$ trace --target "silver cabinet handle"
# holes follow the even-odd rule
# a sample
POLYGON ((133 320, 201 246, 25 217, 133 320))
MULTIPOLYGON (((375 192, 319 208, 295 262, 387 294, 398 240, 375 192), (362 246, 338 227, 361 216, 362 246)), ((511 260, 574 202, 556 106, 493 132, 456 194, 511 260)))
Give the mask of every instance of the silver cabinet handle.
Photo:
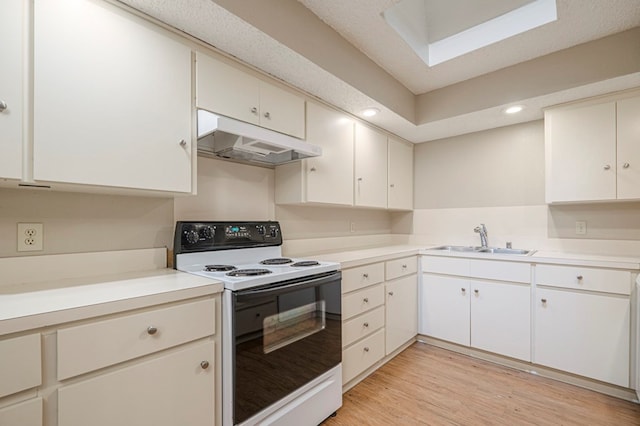
POLYGON ((257 107, 252 107, 251 109, 251 113, 256 114, 257 116, 258 109, 257 111, 257 107))
POLYGON ((546 298, 542 298, 541 301, 544 305, 545 304, 547 303, 547 299, 546 298))
POLYGON ((187 143, 184 139, 182 139, 179 141, 179 145, 183 147, 186 147, 187 143))
POLYGON ((200 365, 202 369, 207 369, 209 366, 209 362, 205 360, 201 362, 200 365))
POLYGON ((369 278, 369 277, 368 273, 363 273, 362 277, 363 275, 363 279, 364 277, 365 279, 369 278))
POLYGON ((153 326, 149 326, 147 329, 147 333, 150 335, 154 335, 156 334, 158 330, 157 327, 153 326))
POLYGON ((394 184, 390 184, 390 187, 393 188, 396 186, 394 184))
POLYGON ((466 293, 466 289, 465 288, 461 288, 461 291, 463 294, 466 293))
POLYGON ((7 105, 5 101, 0 100, 0 113, 6 110, 7 109, 7 105))
POLYGON ((364 179, 362 177, 358 177, 357 180, 359 182, 360 182, 364 179))
POLYGON ((265 118, 270 119, 270 112, 265 112, 264 115, 265 118))
POLYGON ((406 269, 407 267, 406 263, 405 265, 404 263, 402 266, 403 269, 406 269))
POLYGON ((368 303, 369 301, 369 299, 368 298, 364 298, 363 301, 364 303, 368 303))
POLYGON ((474 289, 474 292, 476 295, 479 294, 479 290, 478 289, 474 289))
POLYGON ((628 163, 624 163, 623 165, 623 169, 624 167, 625 169, 630 167, 630 164, 628 163))
POLYGON ((575 278, 578 278, 576 279, 580 281, 583 280, 583 276, 581 275, 579 275, 575 278))
POLYGON ((604 170, 610 170, 611 166, 608 164, 604 166, 604 170))
POLYGON ((369 352, 369 347, 364 347, 364 352, 369 352))
POLYGON ((316 170, 316 168, 315 167, 311 167, 310 170, 310 172, 315 172, 316 170))
POLYGON ((369 323, 367 322, 366 322, 362 325, 366 328, 370 327, 369 326, 369 323))
POLYGON ((392 296, 395 294, 393 293, 395 292, 391 291, 387 293, 390 295, 388 296, 392 296))

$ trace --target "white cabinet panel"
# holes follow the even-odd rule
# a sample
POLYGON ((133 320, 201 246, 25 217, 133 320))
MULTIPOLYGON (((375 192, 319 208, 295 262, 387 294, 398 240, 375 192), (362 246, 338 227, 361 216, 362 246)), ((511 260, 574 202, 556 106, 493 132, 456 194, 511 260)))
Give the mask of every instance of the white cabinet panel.
POLYGON ((22 0, 3 0, 0 4, 0 56, 2 60, 2 66, 0 66, 0 102, 6 103, 6 109, 0 112, 0 178, 22 179, 23 113, 23 78, 24 74, 23 65, 23 34, 24 12, 22 0))
POLYGON ((344 295, 342 301, 342 318, 345 320, 379 306, 383 305, 385 300, 384 295, 384 284, 379 284, 377 285, 344 295))
POLYGON ((363 314, 345 321, 342 326, 343 347, 346 347, 358 340, 385 326, 385 310, 384 306, 380 306, 363 314))
POLYGON ((583 267, 584 266, 544 265, 536 265, 535 276, 536 284, 540 285, 601 292, 629 295, 632 287, 632 277, 630 271, 583 267))
POLYGON ((427 274, 423 274, 421 298, 421 317, 419 323, 419 333, 425 335, 466 346, 470 346, 470 316, 469 281, 463 278, 449 277, 427 274))
POLYGON ((261 80, 260 85, 260 126, 302 139, 305 139, 305 102, 303 98, 278 88, 261 80))
POLYGON ((355 130, 355 206, 385 208, 387 207, 387 137, 380 133, 359 123, 356 123, 355 130))
POLYGON ((383 358, 385 354, 385 336, 384 329, 381 329, 370 336, 356 343, 343 351, 343 384, 347 383, 383 358))
POLYGON ((417 275, 411 275, 389 282, 385 283, 386 297, 386 320, 385 324, 386 338, 386 355, 388 355, 397 349, 402 345, 415 337, 417 333, 418 302, 417 297, 417 275))
POLYGON ((345 293, 349 292, 375 284, 383 282, 385 278, 385 267, 384 263, 375 263, 372 264, 346 269, 342 273, 342 292, 345 293))
POLYGON ((41 335, 38 333, 0 341, 0 397, 12 394, 24 390, 36 387, 42 383, 41 335))
POLYGON ((388 142, 388 209, 409 210, 413 209, 413 145, 389 137, 388 142))
POLYGON ((527 361, 531 361, 531 307, 530 286, 502 283, 471 281, 471 346, 476 348, 527 361))
POLYGON ((0 409, 0 425, 5 426, 43 426, 43 415, 42 406, 43 402, 42 398, 36 398, 0 409))
POLYGON ((191 192, 192 168, 191 51, 167 32, 112 5, 90 0, 35 0, 34 13, 34 176, 35 180, 177 192, 191 192))
POLYGON ((537 288, 536 293, 535 308, 534 353, 533 362, 543 365, 625 387, 629 387, 630 321, 630 304, 628 296, 600 295, 551 289, 537 288))
POLYGON ((618 152, 617 157, 617 195, 618 199, 640 199, 640 97, 625 99, 617 102, 617 148, 618 152))
POLYGON ((102 426, 125 425, 148 426, 174 426, 178 425, 209 426, 214 424, 214 342, 207 341, 180 351, 171 353, 121 370, 99 376, 63 387, 58 391, 58 426, 102 426), (206 361, 210 365, 206 368, 202 368, 201 363, 206 361))
POLYGON ((406 275, 415 274, 417 271, 417 256, 412 256, 410 257, 402 258, 389 261, 385 262, 385 276, 386 280, 390 280, 406 275))

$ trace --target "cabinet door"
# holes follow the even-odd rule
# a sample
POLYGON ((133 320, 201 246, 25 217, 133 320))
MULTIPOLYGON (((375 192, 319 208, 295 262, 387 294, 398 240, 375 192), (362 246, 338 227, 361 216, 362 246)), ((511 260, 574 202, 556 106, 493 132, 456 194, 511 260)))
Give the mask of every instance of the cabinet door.
POLYGON ((629 387, 630 321, 630 302, 627 296, 602 295, 538 288, 536 292, 535 308, 534 355, 532 362, 625 387, 629 387))
POLYGON ((413 206, 413 145, 390 138, 388 140, 388 209, 412 210, 413 206))
POLYGON ((179 192, 190 192, 192 175, 191 132, 191 50, 163 30, 108 3, 88 0, 35 0, 34 14, 34 176, 36 180, 179 192))
POLYGON ((599 104, 547 111, 545 115, 545 137, 547 172, 547 183, 546 188, 547 202, 570 201, 611 200, 616 199, 616 108, 615 101, 599 104))
POLYGON ((387 140, 386 136, 357 122, 355 128, 355 206, 387 208, 387 140))
POLYGON ((35 398, 24 402, 19 403, 0 409, 0 425, 5 426, 43 426, 42 398, 35 398))
POLYGON ((281 89, 265 82, 261 80, 259 93, 260 99, 260 125, 266 128, 296 137, 301 139, 305 139, 305 102, 303 98, 281 89))
POLYGON ((469 281, 461 278, 447 277, 428 274, 424 274, 422 282, 419 328, 421 334, 467 346, 470 344, 470 330, 469 281))
POLYGON ((0 112, 0 178, 18 179, 22 178, 22 154, 23 136, 22 132, 23 88, 23 34, 22 30, 24 21, 23 0, 3 0, 0 4, 0 51, 0 58, 2 58, 2 66, 0 66, 0 101, 7 105, 5 110, 0 112))
POLYGON ((313 103, 307 103, 307 141, 321 146, 323 151, 321 156, 312 158, 306 160, 307 178, 307 202, 313 202, 353 206, 354 146, 354 121, 336 111, 328 109, 313 103))
POLYGON ((618 199, 640 199, 640 97, 617 101, 617 168, 618 172, 617 179, 617 193, 618 199))
POLYGON ((386 320, 385 324, 386 336, 386 355, 388 355, 405 343, 414 338, 417 334, 417 275, 412 275, 386 283, 386 320))
POLYGON ((214 424, 214 342, 207 341, 183 350, 158 357, 142 363, 60 388, 58 392, 58 426, 102 426, 125 425, 148 426, 174 426, 178 425, 209 426, 214 424), (203 360, 211 364, 206 368, 201 367, 203 360))
POLYGON ((530 287, 523 285, 471 281, 471 346, 480 349, 526 361, 531 361, 531 320, 530 287))
POLYGON ((196 56, 196 107, 250 123, 259 124, 259 89, 260 81, 256 78, 218 60, 198 52, 196 56))

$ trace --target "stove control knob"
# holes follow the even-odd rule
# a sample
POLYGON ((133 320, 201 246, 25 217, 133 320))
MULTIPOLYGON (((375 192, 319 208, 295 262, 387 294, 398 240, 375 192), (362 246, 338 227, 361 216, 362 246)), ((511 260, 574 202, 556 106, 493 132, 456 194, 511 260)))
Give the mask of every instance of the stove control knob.
POLYGON ((278 235, 278 229, 274 227, 270 229, 270 235, 271 237, 276 238, 278 235))
POLYGON ((214 235, 215 232, 213 227, 209 226, 205 226, 207 227, 202 228, 201 233, 202 237, 203 237, 206 239, 213 239, 214 235))
POLYGON ((264 235, 266 233, 265 226, 261 225, 259 225, 256 227, 259 235, 264 235))
POLYGON ((191 230, 186 233, 186 239, 188 243, 193 244, 197 243, 198 242, 200 237, 198 232, 194 230, 191 230))

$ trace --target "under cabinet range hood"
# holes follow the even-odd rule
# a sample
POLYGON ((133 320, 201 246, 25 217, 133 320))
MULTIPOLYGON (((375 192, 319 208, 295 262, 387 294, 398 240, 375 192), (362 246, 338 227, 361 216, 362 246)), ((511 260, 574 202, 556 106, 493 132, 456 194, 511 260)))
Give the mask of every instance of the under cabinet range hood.
POLYGON ((310 157, 322 155, 322 148, 299 139, 251 124, 211 113, 205 110, 198 110, 198 154, 213 156, 224 159, 266 167, 273 167, 277 165, 310 157))

